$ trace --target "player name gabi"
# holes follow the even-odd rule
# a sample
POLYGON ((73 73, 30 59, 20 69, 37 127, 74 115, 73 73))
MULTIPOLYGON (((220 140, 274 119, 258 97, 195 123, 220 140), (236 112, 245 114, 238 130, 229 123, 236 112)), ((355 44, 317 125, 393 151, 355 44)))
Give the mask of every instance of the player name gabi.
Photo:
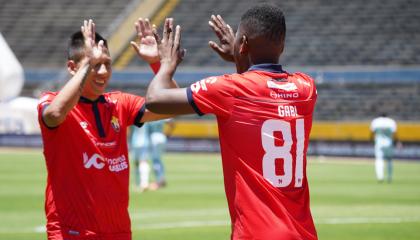
POLYGON ((294 117, 298 116, 297 108, 296 106, 292 106, 282 105, 278 107, 278 113, 280 117, 294 117))

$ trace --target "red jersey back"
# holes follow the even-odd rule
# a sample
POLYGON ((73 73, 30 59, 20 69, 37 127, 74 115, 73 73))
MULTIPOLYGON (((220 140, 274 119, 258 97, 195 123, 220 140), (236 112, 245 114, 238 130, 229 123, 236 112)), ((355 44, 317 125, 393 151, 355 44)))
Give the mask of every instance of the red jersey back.
POLYGON ((127 240, 131 239, 131 230, 128 207, 129 165, 127 143, 127 126, 134 124, 141 125, 139 121, 144 111, 144 98, 118 92, 104 94, 95 101, 81 98, 78 104, 71 110, 62 124, 55 128, 49 128, 42 122, 42 112, 53 100, 57 93, 47 93, 42 97, 38 106, 39 118, 44 146, 44 155, 46 160, 48 175, 46 191, 45 209, 47 218, 47 231, 49 239, 116 239, 127 240))
POLYGON ((242 74, 234 74, 208 78, 192 84, 187 90, 190 103, 199 114, 214 113, 217 117, 223 165, 225 189, 232 223, 232 239, 318 239, 311 215, 309 201, 309 190, 306 175, 306 155, 312 122, 312 116, 316 100, 316 90, 313 79, 301 73, 290 74, 283 71, 280 65, 268 64, 254 65, 250 70, 242 74))

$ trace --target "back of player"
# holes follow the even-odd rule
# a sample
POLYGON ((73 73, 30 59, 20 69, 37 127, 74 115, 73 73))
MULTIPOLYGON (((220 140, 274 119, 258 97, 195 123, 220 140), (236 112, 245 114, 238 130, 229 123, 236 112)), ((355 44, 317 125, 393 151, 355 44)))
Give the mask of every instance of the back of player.
POLYGON ((226 194, 228 201, 232 223, 232 239, 317 239, 316 232, 310 211, 309 200, 309 192, 306 174, 306 155, 310 131, 312 124, 312 116, 316 99, 316 89, 311 78, 302 74, 288 74, 281 69, 281 65, 273 64, 260 64, 252 67, 245 73, 205 79, 192 85, 189 94, 191 103, 198 113, 213 113, 217 116, 222 154, 226 194))

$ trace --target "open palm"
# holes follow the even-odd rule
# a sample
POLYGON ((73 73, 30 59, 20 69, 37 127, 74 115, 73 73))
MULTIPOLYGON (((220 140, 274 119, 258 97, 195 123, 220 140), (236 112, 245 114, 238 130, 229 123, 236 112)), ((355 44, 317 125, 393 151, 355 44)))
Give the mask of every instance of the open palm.
POLYGON ((148 19, 144 20, 140 18, 135 24, 137 34, 138 42, 131 42, 131 44, 138 55, 144 60, 149 63, 154 63, 160 61, 157 42, 153 32, 154 30, 150 23, 148 19))

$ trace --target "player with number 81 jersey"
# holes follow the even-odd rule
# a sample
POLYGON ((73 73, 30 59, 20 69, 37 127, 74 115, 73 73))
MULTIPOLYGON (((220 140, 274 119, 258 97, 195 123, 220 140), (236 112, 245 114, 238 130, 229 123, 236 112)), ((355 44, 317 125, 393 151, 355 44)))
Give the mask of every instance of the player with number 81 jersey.
POLYGON ((282 236, 281 239, 318 239, 311 214, 309 203, 309 190, 306 175, 306 155, 314 108, 317 95, 313 79, 301 73, 290 74, 282 70, 281 64, 260 64, 252 66, 247 72, 240 74, 234 74, 208 78, 192 84, 187 93, 190 104, 199 115, 212 113, 217 116, 223 165, 225 189, 232 221, 232 239, 277 239, 276 236, 282 236))

